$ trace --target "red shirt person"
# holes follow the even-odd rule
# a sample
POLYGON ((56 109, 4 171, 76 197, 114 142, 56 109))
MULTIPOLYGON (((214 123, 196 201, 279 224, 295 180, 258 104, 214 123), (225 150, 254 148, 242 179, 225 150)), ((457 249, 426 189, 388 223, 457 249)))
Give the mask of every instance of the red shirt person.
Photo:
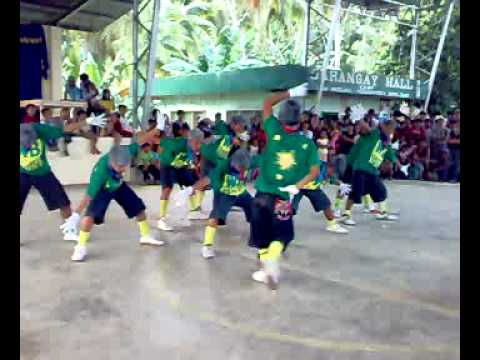
POLYGON ((40 123, 40 119, 37 107, 35 105, 31 104, 30 104, 26 106, 25 111, 26 109, 26 114, 23 119, 23 123, 27 124, 32 123, 40 123))
POLYGON ((406 133, 406 137, 405 135, 406 140, 409 145, 417 145, 422 141, 426 141, 427 139, 426 132, 423 126, 421 119, 417 118, 412 121, 412 127, 410 127, 406 133))

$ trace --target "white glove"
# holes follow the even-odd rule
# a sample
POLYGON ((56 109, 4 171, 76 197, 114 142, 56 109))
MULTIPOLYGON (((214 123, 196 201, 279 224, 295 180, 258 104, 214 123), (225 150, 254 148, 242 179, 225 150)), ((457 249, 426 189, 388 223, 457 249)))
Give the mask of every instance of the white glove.
POLYGON ((288 90, 290 97, 303 97, 307 95, 308 91, 308 83, 306 82, 298 86, 288 90))
POLYGON ((343 197, 349 195, 349 194, 351 191, 351 185, 343 183, 341 183, 339 187, 340 196, 343 197))
POLYGON ((246 142, 248 142, 250 138, 249 134, 246 131, 238 135, 238 137, 241 141, 246 142))
POLYGON ((350 116, 352 121, 355 123, 362 119, 365 115, 366 114, 366 110, 363 108, 362 104, 357 104, 351 108, 352 111, 350 116))
POLYGON ((400 170, 406 175, 404 176, 408 176, 408 172, 410 165, 411 164, 406 164, 408 165, 401 166, 400 170))
POLYGON ((392 149, 396 150, 398 151, 400 147, 400 144, 398 140, 396 142, 391 145, 392 149))
POLYGON ((65 220, 65 223, 60 226, 60 228, 64 234, 70 233, 73 232, 76 234, 78 233, 81 218, 79 214, 75 212, 69 217, 69 218, 65 220))
POLYGON ((300 190, 298 188, 296 185, 287 185, 289 186, 281 187, 278 189, 283 192, 288 192, 289 194, 294 196, 298 194, 300 190))
POLYGON ((98 116, 92 116, 94 117, 87 118, 86 122, 90 125, 97 126, 101 128, 104 128, 106 125, 108 120, 106 119, 106 115, 104 114, 102 114, 98 116))

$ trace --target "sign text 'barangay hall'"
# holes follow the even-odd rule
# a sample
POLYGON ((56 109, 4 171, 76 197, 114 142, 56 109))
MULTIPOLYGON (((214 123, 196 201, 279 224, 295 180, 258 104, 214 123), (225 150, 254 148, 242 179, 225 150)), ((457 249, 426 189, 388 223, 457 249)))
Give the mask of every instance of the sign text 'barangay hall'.
MULTIPOLYGON (((340 70, 327 70, 324 91, 329 92, 341 93, 357 95, 370 95, 390 97, 422 100, 426 97, 428 89, 428 80, 414 80, 393 76, 388 76, 349 72, 344 72, 340 70)), ((317 77, 312 79, 318 80, 318 74, 317 77)), ((317 87, 319 82, 315 81, 317 87)))

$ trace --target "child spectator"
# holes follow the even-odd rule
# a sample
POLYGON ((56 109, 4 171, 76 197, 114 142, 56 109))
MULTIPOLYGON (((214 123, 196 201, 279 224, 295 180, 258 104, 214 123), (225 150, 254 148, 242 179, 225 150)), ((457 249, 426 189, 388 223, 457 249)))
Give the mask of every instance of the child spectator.
POLYGON ((313 133, 310 129, 310 124, 308 120, 303 120, 305 121, 301 122, 301 129, 300 133, 307 137, 309 139, 313 139, 313 133))
POLYGON ((317 141, 317 145, 319 149, 318 151, 320 159, 321 160, 325 162, 328 162, 328 153, 329 141, 328 134, 326 130, 322 130, 320 133, 320 137, 317 141))
POLYGON ((134 132, 134 130, 130 125, 127 118, 127 114, 128 110, 127 106, 123 105, 119 105, 118 107, 118 111, 120 115, 120 121, 122 125, 123 129, 125 129, 125 131, 128 131, 133 134, 134 132))
POLYGON ((81 90, 76 84, 76 80, 74 76, 69 76, 67 82, 65 86, 64 99, 67 100, 78 101, 82 101, 83 99, 83 94, 81 90))
POLYGON ((151 184, 156 182, 160 180, 160 173, 159 169, 155 165, 156 157, 154 152, 152 151, 152 147, 150 143, 145 143, 141 146, 141 150, 138 155, 136 161, 138 169, 142 170, 144 182, 146 184, 151 184))
POLYGON ((111 113, 115 111, 115 103, 113 98, 109 89, 104 89, 102 93, 102 97, 100 101, 99 100, 100 105, 104 108, 107 113, 111 113))
POLYGON ((35 105, 31 104, 28 104, 25 109, 26 113, 23 119, 23 123, 27 123, 25 124, 32 123, 40 123, 40 119, 37 107, 35 105))

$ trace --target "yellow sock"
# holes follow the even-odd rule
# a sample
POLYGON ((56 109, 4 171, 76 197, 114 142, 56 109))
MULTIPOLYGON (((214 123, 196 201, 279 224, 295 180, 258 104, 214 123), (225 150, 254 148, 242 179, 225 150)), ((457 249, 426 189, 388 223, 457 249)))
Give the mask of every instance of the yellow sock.
POLYGON ((216 228, 211 226, 206 226, 205 230, 203 246, 211 246, 214 244, 214 240, 216 232, 216 228))
POLYGON ((363 196, 362 201, 363 199, 363 203, 365 207, 370 207, 370 206, 373 202, 371 197, 368 193, 367 195, 363 196))
POLYGON ((343 200, 342 198, 338 198, 338 196, 335 200, 334 207, 334 209, 340 209, 342 205, 343 200))
POLYGON ((387 205, 386 201, 383 201, 379 203, 379 211, 382 213, 384 213, 388 211, 387 205))
POLYGON ((352 210, 350 209, 351 210, 345 209, 344 214, 348 216, 349 217, 353 216, 352 215, 352 210))
POLYGON ((85 232, 80 230, 79 235, 79 239, 78 244, 81 246, 86 246, 90 238, 90 232, 85 232))
POLYGON ((147 221, 145 220, 141 221, 138 221, 138 224, 141 236, 143 237, 147 237, 150 236, 150 227, 147 221))
POLYGON ((327 221, 327 227, 332 227, 336 225, 336 221, 335 219, 329 220, 327 218, 326 223, 327 221))
POLYGON ((258 252, 259 257, 261 261, 264 261, 268 259, 268 249, 259 249, 258 252))
POLYGON ((189 201, 190 211, 195 211, 196 209, 196 195, 193 195, 189 197, 189 201))
POLYGON ((203 201, 204 195, 204 191, 197 191, 196 194, 197 194, 196 199, 196 208, 199 209, 200 209, 203 201))
POLYGON ((279 259, 283 250, 284 246, 280 241, 274 241, 270 243, 268 250, 268 255, 267 260, 276 261, 279 259))
POLYGON ((166 215, 167 210, 168 206, 169 200, 160 200, 160 212, 159 217, 160 219, 165 217, 166 215))

